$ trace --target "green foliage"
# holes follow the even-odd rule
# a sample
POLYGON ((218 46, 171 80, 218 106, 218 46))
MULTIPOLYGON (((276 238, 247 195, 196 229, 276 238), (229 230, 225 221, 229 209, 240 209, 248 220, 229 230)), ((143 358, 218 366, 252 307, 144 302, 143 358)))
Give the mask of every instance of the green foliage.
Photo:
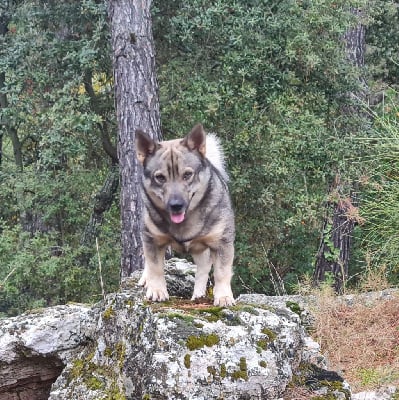
POLYGON ((373 6, 370 13, 372 18, 368 28, 367 37, 368 49, 366 62, 367 62, 375 80, 380 83, 384 81, 385 83, 399 85, 399 66, 397 56, 399 49, 399 33, 396 28, 399 23, 399 10, 395 1, 374 1, 373 6))
MULTIPOLYGON (((352 275, 360 271, 367 254, 371 254, 376 265, 385 264, 392 282, 397 282, 398 226, 396 200, 399 194, 397 163, 397 92, 386 92, 383 106, 374 109, 373 135, 359 134, 365 122, 342 113, 351 101, 346 94, 358 89, 359 75, 368 72, 369 84, 375 92, 385 90, 385 83, 397 84, 397 31, 398 8, 391 2, 339 1, 241 1, 155 1, 153 12, 164 133, 167 138, 185 134, 195 123, 202 122, 208 131, 215 131, 223 141, 231 178, 230 187, 236 213, 237 230, 234 293, 250 290, 269 293, 277 290, 271 277, 283 288, 291 289, 300 275, 311 274, 323 219, 323 204, 329 184, 337 172, 348 181, 361 177, 361 213, 367 224, 357 228, 358 245, 352 275), (355 7, 363 10, 362 22, 368 25, 368 71, 358 71, 347 62, 343 38, 345 31, 359 22, 351 12, 355 7)), ((7 32, 0 36, 0 90, 1 102, 0 137, 2 141, 0 172, 0 314, 14 314, 29 308, 72 301, 92 301, 100 297, 97 254, 94 247, 83 249, 80 243, 91 212, 94 197, 104 182, 111 161, 101 146, 106 133, 115 143, 115 124, 110 53, 105 3, 93 0, 58 2, 29 0, 0 6, 3 20, 7 22, 7 32)), ((106 215, 98 235, 106 291, 116 288, 119 272, 119 213, 116 201, 106 215)))
POLYGON ((154 21, 163 20, 162 30, 167 32, 166 36, 155 31, 161 63, 159 70, 164 131, 182 135, 195 122, 202 121, 207 129, 218 133, 224 141, 231 178, 231 191, 236 212, 237 228, 235 275, 237 293, 245 287, 255 291, 272 292, 269 266, 273 266, 280 277, 290 284, 296 281, 296 276, 312 269, 322 217, 320 207, 332 176, 337 170, 348 169, 345 160, 352 151, 354 146, 348 145, 349 121, 338 120, 344 103, 349 99, 341 94, 356 88, 358 74, 347 61, 341 36, 354 22, 350 2, 291 2, 248 1, 242 2, 224 0, 213 2, 198 0, 191 2, 176 2, 174 12, 164 10, 165 4, 159 4, 154 21), (169 21, 165 28, 164 13, 168 13, 169 21))
POLYGON ((399 138, 399 121, 398 92, 391 90, 386 92, 386 99, 384 105, 374 113, 374 128, 372 137, 362 138, 369 144, 369 153, 364 161, 368 165, 369 175, 363 176, 361 181, 363 196, 361 206, 362 215, 365 219, 365 224, 357 232, 357 236, 361 241, 359 245, 361 250, 359 255, 361 271, 368 268, 370 263, 373 268, 385 268, 388 280, 393 284, 399 284, 399 265, 398 261, 399 247, 398 231, 399 227, 399 138))
MULTIPOLYGON (((60 247, 58 238, 56 234, 37 234, 33 237, 16 226, 12 228, 3 224, 0 239, 0 315, 15 315, 28 309, 66 303, 70 301, 91 302, 101 300, 101 290, 96 256, 90 260, 90 269, 78 263, 80 249, 66 244, 60 247)), ((100 253, 102 264, 103 279, 106 283, 105 291, 109 292, 116 290, 119 280, 119 265, 112 264, 114 260, 109 257, 115 250, 116 242, 113 247, 109 239, 105 247, 101 248, 100 253)))
MULTIPOLYGON (((96 83, 100 76, 110 76, 110 57, 106 50, 108 46, 105 4, 90 0, 65 2, 38 2, 33 1, 9 3, 9 8, 3 10, 8 30, 0 38, 0 73, 4 81, 1 88, 2 102, 1 128, 2 152, 0 171, 0 201, 2 205, 0 212, 0 314, 14 314, 30 308, 74 301, 92 301, 98 299, 101 289, 98 281, 96 249, 83 249, 80 245, 81 237, 92 211, 93 197, 102 185, 109 167, 109 161, 101 146, 99 127, 106 119, 112 127, 113 103, 109 85, 96 83), (88 96, 91 84, 94 94, 88 96)), ((106 290, 115 290, 119 277, 118 249, 119 245, 119 215, 117 206, 106 215, 99 241, 106 290)))

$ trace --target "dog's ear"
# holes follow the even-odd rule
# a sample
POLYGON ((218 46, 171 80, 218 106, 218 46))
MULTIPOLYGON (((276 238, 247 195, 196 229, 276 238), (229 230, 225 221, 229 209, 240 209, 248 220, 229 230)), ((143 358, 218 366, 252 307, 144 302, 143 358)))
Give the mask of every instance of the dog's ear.
POLYGON ((136 153, 137 157, 137 158, 141 164, 143 164, 146 158, 150 155, 154 153, 156 149, 156 142, 152 139, 143 131, 139 129, 138 128, 135 132, 136 153))
POLYGON ((191 150, 198 150, 200 154, 204 157, 205 157, 206 151, 206 134, 203 128, 202 124, 198 124, 193 127, 193 128, 189 134, 184 138, 183 143, 186 146, 191 150))

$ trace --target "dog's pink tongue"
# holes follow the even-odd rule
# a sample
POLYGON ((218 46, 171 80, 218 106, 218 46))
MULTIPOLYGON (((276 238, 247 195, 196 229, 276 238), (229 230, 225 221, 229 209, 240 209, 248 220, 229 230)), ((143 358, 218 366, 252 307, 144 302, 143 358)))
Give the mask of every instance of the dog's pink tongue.
POLYGON ((173 214, 170 215, 171 217, 172 222, 178 224, 184 221, 185 215, 184 211, 183 213, 173 214))

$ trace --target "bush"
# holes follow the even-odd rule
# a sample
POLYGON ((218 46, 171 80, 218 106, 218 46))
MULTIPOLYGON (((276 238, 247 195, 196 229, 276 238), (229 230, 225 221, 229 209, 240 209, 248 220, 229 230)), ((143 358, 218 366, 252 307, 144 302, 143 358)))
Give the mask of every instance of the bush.
POLYGON ((365 224, 357 231, 358 251, 357 255, 359 259, 356 267, 362 272, 371 268, 385 270, 386 277, 392 285, 399 284, 399 264, 398 260, 399 248, 399 240, 398 235, 399 225, 399 109, 397 105, 398 94, 395 90, 386 91, 386 102, 373 113, 374 122, 373 135, 362 139, 368 144, 369 152, 363 161, 368 167, 369 174, 362 177, 360 184, 362 188, 361 205, 361 213, 365 220, 365 224))
POLYGON ((352 154, 353 148, 348 146, 347 135, 352 133, 339 118, 342 102, 347 100, 342 94, 354 88, 357 82, 356 74, 346 60, 341 37, 353 21, 348 2, 316 2, 234 2, 226 0, 211 2, 199 0, 191 2, 175 2, 172 10, 159 1, 155 19, 155 34, 158 51, 163 125, 164 130, 175 137, 186 133, 196 122, 202 122, 207 130, 214 131, 223 139, 231 178, 231 192, 236 213, 237 229, 235 272, 236 291, 249 290, 272 293, 271 269, 288 283, 287 288, 296 281, 296 276, 313 269, 314 256, 318 243, 318 234, 322 224, 322 203, 332 176, 340 168, 347 169, 346 156, 352 154), (161 21, 162 32, 157 32, 157 21, 161 21))

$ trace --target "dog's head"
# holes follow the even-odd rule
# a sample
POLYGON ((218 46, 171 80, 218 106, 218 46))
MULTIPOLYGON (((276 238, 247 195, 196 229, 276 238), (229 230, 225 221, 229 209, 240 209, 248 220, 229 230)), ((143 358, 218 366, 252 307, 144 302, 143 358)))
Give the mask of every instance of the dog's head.
POLYGON ((160 210, 167 213, 172 223, 179 224, 185 220, 186 214, 202 197, 207 189, 204 183, 209 174, 205 157, 206 147, 206 135, 201 124, 195 126, 186 138, 160 142, 156 142, 140 129, 135 132, 137 158, 143 166, 143 179, 144 189, 151 202, 160 210))

